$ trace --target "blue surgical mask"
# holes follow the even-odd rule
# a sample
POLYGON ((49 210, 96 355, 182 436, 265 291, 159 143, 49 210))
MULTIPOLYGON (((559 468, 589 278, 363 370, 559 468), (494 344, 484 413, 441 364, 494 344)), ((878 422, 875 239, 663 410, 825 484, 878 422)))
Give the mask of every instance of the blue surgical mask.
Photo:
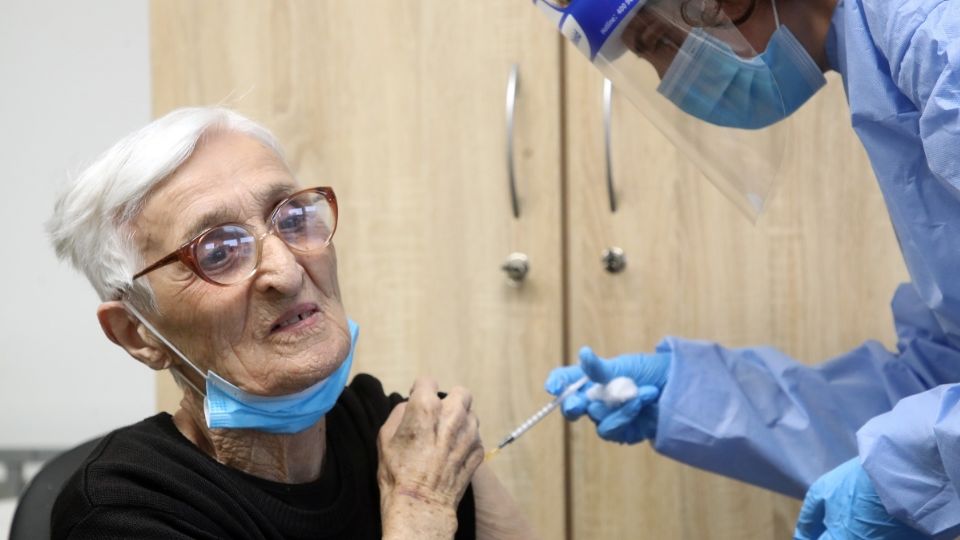
POLYGON ((765 51, 756 57, 745 59, 740 57, 726 44, 698 28, 691 30, 656 90, 690 115, 719 126, 749 129, 759 129, 770 125, 793 113, 826 83, 823 73, 796 38, 777 18, 777 28, 771 37, 765 51))
POLYGON ((163 336, 134 308, 126 302, 126 307, 161 341, 205 379, 205 392, 201 392, 184 376, 179 377, 204 397, 204 410, 207 428, 250 429, 272 433, 292 434, 302 431, 313 425, 331 410, 345 387, 349 375, 358 334, 358 325, 353 321, 348 319, 351 343, 348 355, 339 367, 328 377, 303 390, 293 394, 280 396, 266 396, 251 394, 230 383, 211 370, 204 373, 177 348, 163 336))

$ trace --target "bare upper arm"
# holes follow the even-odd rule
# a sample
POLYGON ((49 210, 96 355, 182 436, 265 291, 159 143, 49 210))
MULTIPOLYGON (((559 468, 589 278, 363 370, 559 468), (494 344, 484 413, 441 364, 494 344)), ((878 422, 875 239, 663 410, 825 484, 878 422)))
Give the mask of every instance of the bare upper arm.
POLYGON ((476 524, 477 538, 481 540, 533 540, 539 538, 516 502, 499 480, 491 468, 485 464, 481 464, 473 475, 472 482, 476 512, 476 524))

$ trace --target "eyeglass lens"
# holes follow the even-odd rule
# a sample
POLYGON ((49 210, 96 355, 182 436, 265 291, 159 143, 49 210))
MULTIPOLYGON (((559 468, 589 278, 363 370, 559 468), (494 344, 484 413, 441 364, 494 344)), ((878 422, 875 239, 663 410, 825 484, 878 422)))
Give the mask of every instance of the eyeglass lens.
MULTIPOLYGON (((224 285, 235 283, 247 278, 257 269, 259 255, 256 237, 243 226, 228 224, 211 229, 198 240, 194 251, 196 264, 208 279, 224 285)), ((299 251, 309 251, 323 247, 329 242, 335 223, 334 213, 327 200, 321 193, 305 192, 291 199, 276 210, 272 222, 277 235, 290 247, 299 251)))

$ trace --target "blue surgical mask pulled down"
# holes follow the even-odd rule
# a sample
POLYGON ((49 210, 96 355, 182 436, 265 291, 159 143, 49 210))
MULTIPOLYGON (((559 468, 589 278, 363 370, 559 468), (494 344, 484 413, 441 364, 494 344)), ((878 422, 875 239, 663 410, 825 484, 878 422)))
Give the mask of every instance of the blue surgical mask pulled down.
POLYGON ((204 401, 205 416, 208 428, 245 428, 274 433, 297 433, 313 425, 332 409, 347 383, 352 363, 355 345, 358 334, 358 327, 354 321, 348 319, 351 341, 349 353, 340 366, 328 377, 297 393, 283 396, 262 396, 248 393, 225 380, 211 370, 206 375, 206 395, 204 401))
POLYGON ((204 373, 175 346, 170 342, 129 303, 125 303, 127 309, 159 339, 187 364, 205 379, 205 392, 200 392, 185 376, 180 378, 204 396, 204 410, 207 428, 250 429, 272 433, 292 434, 302 431, 313 425, 331 410, 345 387, 349 376, 359 329, 353 320, 348 320, 351 343, 348 355, 339 367, 328 377, 297 393, 279 396, 265 396, 252 394, 241 389, 210 370, 204 373))
POLYGON ((792 114, 826 83, 823 73, 793 34, 777 20, 777 27, 772 35, 764 52, 752 58, 741 58, 726 44, 699 28, 692 30, 682 45, 659 85, 657 91, 687 113, 715 125, 747 129, 757 129, 766 127, 792 114))

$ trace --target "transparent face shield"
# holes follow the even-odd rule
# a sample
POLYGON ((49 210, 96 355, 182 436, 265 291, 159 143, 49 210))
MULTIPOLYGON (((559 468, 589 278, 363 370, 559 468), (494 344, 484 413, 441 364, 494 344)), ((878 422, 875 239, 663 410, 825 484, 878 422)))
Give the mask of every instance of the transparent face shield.
POLYGON ((743 9, 740 1, 730 7, 715 0, 533 0, 540 10, 583 52, 644 115, 733 202, 753 221, 759 216, 773 190, 789 133, 781 122, 790 112, 770 63, 750 45, 731 18, 746 16, 750 13, 727 13, 724 9, 743 9))

